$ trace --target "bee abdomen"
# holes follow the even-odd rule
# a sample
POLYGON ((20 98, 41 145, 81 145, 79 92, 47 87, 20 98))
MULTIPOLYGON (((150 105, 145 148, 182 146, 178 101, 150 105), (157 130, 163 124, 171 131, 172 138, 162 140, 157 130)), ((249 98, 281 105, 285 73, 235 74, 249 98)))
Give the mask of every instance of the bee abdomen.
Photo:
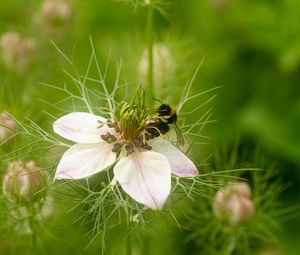
POLYGON ((152 123, 147 126, 146 130, 148 134, 150 139, 153 139, 154 137, 158 137, 165 134, 170 130, 169 126, 167 122, 159 121, 158 122, 152 123))

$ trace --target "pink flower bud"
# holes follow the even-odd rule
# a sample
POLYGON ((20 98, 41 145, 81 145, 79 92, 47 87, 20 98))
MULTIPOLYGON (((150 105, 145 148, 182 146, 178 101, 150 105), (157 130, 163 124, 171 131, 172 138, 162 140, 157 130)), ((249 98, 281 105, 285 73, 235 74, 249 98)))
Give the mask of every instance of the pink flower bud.
POLYGON ((16 52, 19 44, 21 40, 21 37, 19 33, 13 32, 7 32, 3 34, 0 39, 0 44, 1 56, 4 63, 8 68, 12 68, 13 67, 16 60, 16 52))
POLYGON ((7 140, 8 139, 14 134, 17 127, 17 124, 15 120, 6 112, 1 112, 0 115, 0 143, 7 140))
POLYGON ((244 182, 232 184, 226 186, 223 190, 219 190, 216 194, 215 200, 213 206, 213 211, 216 217, 220 219, 228 221, 231 225, 237 225, 241 223, 246 221, 251 218, 255 211, 255 207, 252 200, 250 198, 251 190, 248 184, 244 182))
POLYGON ((260 255, 278 255, 282 254, 275 250, 267 250, 261 253, 258 254, 260 255))
POLYGON ((72 7, 70 3, 66 1, 60 0, 47 0, 42 4, 41 11, 41 17, 43 21, 48 22, 48 25, 59 25, 64 24, 69 21, 70 21, 72 14, 72 7))
POLYGON ((2 59, 3 63, 5 64, 8 69, 17 71, 19 73, 24 73, 32 63, 35 55, 36 49, 36 44, 34 40, 29 38, 22 38, 20 34, 15 32, 6 32, 1 36, 0 41, 0 52, 2 59))
POLYGON ((45 193, 42 189, 46 183, 46 180, 40 169, 36 165, 34 161, 25 162, 20 160, 12 162, 8 165, 7 170, 3 178, 3 192, 5 197, 11 202, 25 204, 31 202, 37 201, 44 197, 45 193))
POLYGON ((22 39, 20 42, 16 52, 16 56, 18 60, 16 63, 16 67, 19 73, 25 73, 28 68, 31 65, 36 53, 36 44, 34 40, 30 38, 22 38, 22 39))
POLYGON ((235 183, 230 185, 226 188, 228 193, 234 193, 238 195, 243 197, 250 198, 251 194, 251 190, 249 185, 245 182, 238 182, 240 183, 235 183))
POLYGON ((212 4, 212 8, 217 11, 222 11, 228 8, 228 7, 230 3, 229 2, 231 1, 227 0, 214 0, 210 3, 212 4))

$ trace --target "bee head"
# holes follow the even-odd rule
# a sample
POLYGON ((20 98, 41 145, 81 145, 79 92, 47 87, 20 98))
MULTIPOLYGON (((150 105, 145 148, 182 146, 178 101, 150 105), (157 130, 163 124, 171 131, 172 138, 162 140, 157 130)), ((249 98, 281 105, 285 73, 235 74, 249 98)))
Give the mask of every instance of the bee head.
POLYGON ((161 104, 157 109, 158 110, 156 110, 159 116, 162 116, 171 115, 171 107, 169 105, 165 104, 161 104))
POLYGON ((170 124, 171 123, 175 123, 177 120, 177 116, 176 109, 166 104, 161 104, 156 110, 159 116, 164 117, 165 117, 166 121, 170 124))

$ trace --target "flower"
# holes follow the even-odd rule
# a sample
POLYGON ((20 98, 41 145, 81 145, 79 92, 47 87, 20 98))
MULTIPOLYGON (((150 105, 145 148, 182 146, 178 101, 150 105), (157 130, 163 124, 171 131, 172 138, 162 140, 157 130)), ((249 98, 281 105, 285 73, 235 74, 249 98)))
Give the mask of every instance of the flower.
POLYGON ((0 142, 3 141, 5 141, 12 137, 15 131, 13 131, 17 128, 17 124, 15 120, 6 112, 1 112, 0 115, 0 142))
POLYGON ((20 160, 12 162, 8 165, 7 170, 3 178, 3 191, 4 195, 8 200, 12 202, 16 202, 24 204, 29 203, 33 201, 36 201, 44 196, 44 192, 42 190, 45 184, 45 178, 38 167, 34 161, 25 162, 20 160))
POLYGON ((251 190, 248 184, 244 182, 239 182, 226 186, 223 190, 219 190, 216 194, 213 206, 213 211, 216 217, 222 219, 228 220, 231 225, 237 225, 241 223, 246 221, 252 217, 255 211, 254 204, 250 198, 251 194, 251 190))
POLYGON ((1 36, 0 41, 0 50, 2 59, 4 63, 8 69, 15 70, 19 73, 25 73, 29 66, 32 64, 36 50, 36 44, 33 39, 29 38, 22 37, 19 33, 15 32, 6 32, 1 36))
POLYGON ((70 3, 66 1, 60 0, 47 0, 43 2, 41 9, 41 13, 42 19, 49 23, 49 25, 53 25, 53 26, 57 25, 61 25, 66 23, 71 19, 72 13, 72 7, 70 3))
POLYGON ((124 103, 121 108, 118 121, 112 121, 90 113, 82 112, 74 112, 63 116, 53 123, 54 132, 67 139, 77 143, 71 146, 64 154, 61 159, 56 170, 55 179, 78 179, 88 177, 106 169, 114 164, 113 170, 115 178, 125 192, 138 202, 154 210, 161 209, 165 202, 171 190, 171 173, 183 177, 192 177, 197 175, 197 169, 193 162, 182 152, 155 132, 151 132, 153 128, 149 122, 149 113, 137 105, 124 103))

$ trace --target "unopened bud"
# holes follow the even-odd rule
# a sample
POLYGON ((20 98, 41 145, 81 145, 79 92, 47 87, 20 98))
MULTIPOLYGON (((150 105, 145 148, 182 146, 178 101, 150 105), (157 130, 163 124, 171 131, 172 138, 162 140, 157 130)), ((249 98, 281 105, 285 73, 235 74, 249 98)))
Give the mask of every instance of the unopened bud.
POLYGON ((3 192, 5 197, 11 202, 24 204, 37 201, 43 198, 45 194, 43 191, 44 186, 46 183, 45 177, 40 170, 33 161, 25 162, 20 160, 18 161, 12 162, 8 165, 7 170, 3 178, 3 192))
POLYGON ((258 254, 260 255, 278 255, 282 254, 275 250, 267 250, 261 253, 258 254))
POLYGON ((16 52, 21 39, 21 37, 19 33, 15 32, 7 32, 3 34, 0 39, 1 55, 2 58, 7 67, 12 68, 12 67, 14 64, 16 56, 16 52))
POLYGON ((1 36, 0 41, 0 52, 3 62, 8 69, 17 71, 19 73, 24 73, 32 63, 35 55, 36 49, 36 44, 34 40, 29 38, 23 38, 19 33, 13 32, 6 32, 1 36))
POLYGON ((228 9, 229 3, 231 1, 227 0, 213 0, 211 3, 214 10, 218 11, 222 11, 226 9, 227 7, 228 9))
POLYGON ((6 112, 1 112, 0 115, 0 143, 7 140, 8 139, 14 134, 17 127, 17 124, 15 120, 6 112))
POLYGON ((241 223, 246 221, 251 218, 255 211, 255 207, 253 202, 250 198, 251 194, 251 190, 248 184, 244 182, 239 183, 231 184, 226 187, 222 190, 219 190, 216 194, 213 206, 213 211, 216 217, 220 219, 228 221, 231 225, 237 225, 241 223))
POLYGON ((228 193, 237 194, 237 195, 242 197, 249 198, 251 197, 251 189, 249 185, 245 182, 238 182, 240 183, 235 183, 230 185, 226 188, 228 193))
MULTIPOLYGON (((158 43, 153 45, 153 77, 154 85, 159 92, 160 96, 164 94, 166 89, 164 88, 168 82, 172 79, 174 71, 174 62, 168 47, 161 43, 158 43)), ((140 82, 143 84, 148 84, 148 70, 149 66, 148 59, 148 51, 149 50, 145 49, 139 62, 138 70, 140 82)))
POLYGON ((41 13, 40 13, 42 21, 49 23, 44 25, 57 26, 62 25, 70 21, 72 14, 72 7, 70 3, 66 1, 60 0, 46 0, 42 5, 41 9, 41 13))

